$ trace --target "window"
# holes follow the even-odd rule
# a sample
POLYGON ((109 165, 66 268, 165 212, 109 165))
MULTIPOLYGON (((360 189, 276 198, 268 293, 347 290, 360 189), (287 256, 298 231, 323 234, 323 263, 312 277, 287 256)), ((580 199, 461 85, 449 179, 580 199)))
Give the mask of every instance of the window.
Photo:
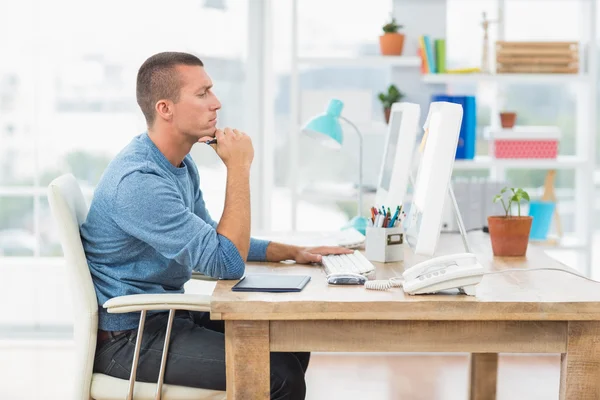
MULTIPOLYGON (((0 14, 0 35, 11 40, 0 40, 3 61, 0 66, 0 232, 0 256, 58 256, 62 254, 48 208, 45 190, 51 180, 64 173, 72 172, 79 181, 89 201, 106 165, 134 136, 145 131, 145 122, 135 100, 135 81, 138 68, 147 57, 160 51, 183 51, 193 53, 202 59, 223 105, 219 118, 221 126, 242 127, 246 117, 243 85, 246 80, 248 2, 244 0, 226 1, 181 0, 165 7, 163 2, 152 0, 119 1, 59 0, 48 2, 12 0, 9 13, 0 14), (224 27, 228 30, 228 35, 214 35, 224 27)), ((225 168, 209 146, 196 145, 191 153, 201 170, 202 186, 212 217, 220 218, 225 192, 225 168)))

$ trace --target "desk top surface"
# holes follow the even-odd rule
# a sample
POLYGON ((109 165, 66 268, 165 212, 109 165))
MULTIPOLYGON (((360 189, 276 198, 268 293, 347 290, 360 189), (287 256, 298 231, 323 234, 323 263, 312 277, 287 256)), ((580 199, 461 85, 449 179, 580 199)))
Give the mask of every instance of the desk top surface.
MULTIPOLYGON (((237 281, 220 280, 214 290, 211 308, 212 319, 261 320, 303 320, 308 319, 401 320, 600 320, 600 283, 595 283, 562 271, 516 271, 484 276, 477 288, 476 296, 461 295, 456 291, 427 295, 406 295, 400 287, 385 291, 367 290, 362 286, 328 286, 322 267, 314 265, 301 265, 281 263, 247 263, 246 273, 302 274, 311 276, 311 280, 301 292, 294 293, 233 292, 231 288, 237 281)), ((544 267, 570 269, 549 256, 541 249, 530 244, 525 258, 497 258, 492 255, 489 236, 480 232, 468 234, 472 250, 487 271, 493 271, 522 268, 532 269, 544 267)), ((376 267, 376 279, 387 279, 394 276, 401 276, 405 265, 411 266, 425 258, 415 257, 407 247, 404 262, 390 263, 373 263, 376 267)), ((441 234, 436 255, 460 252, 463 246, 459 235, 441 234)))

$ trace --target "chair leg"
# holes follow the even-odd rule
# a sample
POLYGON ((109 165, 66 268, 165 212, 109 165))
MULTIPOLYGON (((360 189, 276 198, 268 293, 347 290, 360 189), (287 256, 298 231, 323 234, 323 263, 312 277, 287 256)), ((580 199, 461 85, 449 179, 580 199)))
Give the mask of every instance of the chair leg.
POLYGON ((166 362, 167 358, 171 332, 175 313, 174 309, 169 310, 169 315, 168 322, 165 337, 163 352, 161 360, 161 365, 159 375, 157 388, 155 400, 161 400, 163 382, 166 366, 166 362))
POLYGON ((142 339, 144 327, 146 316, 146 310, 142 310, 141 313, 139 325, 138 332, 132 365, 129 383, 129 389, 128 393, 127 400, 133 400, 134 383, 135 383, 137 369, 142 339))

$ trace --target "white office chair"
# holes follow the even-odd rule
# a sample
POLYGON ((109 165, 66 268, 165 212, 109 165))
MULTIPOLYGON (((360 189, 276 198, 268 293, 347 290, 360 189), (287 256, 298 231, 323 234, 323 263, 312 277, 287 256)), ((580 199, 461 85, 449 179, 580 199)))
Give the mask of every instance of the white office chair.
POLYGON ((210 296, 185 294, 161 295, 139 295, 123 296, 111 299, 103 305, 110 312, 116 313, 141 311, 142 317, 138 334, 131 375, 129 381, 93 372, 98 326, 98 304, 92 280, 80 236, 79 228, 87 216, 88 208, 79 186, 74 176, 69 173, 52 181, 48 188, 48 197, 50 208, 57 225, 66 262, 69 287, 72 293, 74 312, 74 331, 76 362, 72 381, 75 385, 73 395, 75 400, 117 400, 128 399, 145 400, 149 399, 206 400, 225 400, 225 392, 163 384, 166 359, 172 323, 175 310, 210 311, 210 296), (135 382, 135 378, 143 329, 143 323, 147 310, 170 310, 167 332, 158 383, 135 382))

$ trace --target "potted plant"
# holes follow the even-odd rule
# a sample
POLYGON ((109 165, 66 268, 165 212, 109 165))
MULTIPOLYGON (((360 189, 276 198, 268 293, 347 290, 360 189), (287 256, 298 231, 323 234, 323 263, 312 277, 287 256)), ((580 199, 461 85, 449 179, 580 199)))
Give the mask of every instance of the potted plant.
POLYGON ((515 124, 517 116, 516 112, 508 111, 504 111, 500 112, 500 120, 502 128, 509 129, 513 128, 515 124))
POLYGON ((394 103, 401 101, 401 99, 405 97, 405 94, 398 90, 398 89, 395 85, 391 84, 388 88, 387 93, 383 92, 378 94, 378 98, 382 103, 384 110, 384 112, 386 123, 389 123, 390 113, 393 102, 394 103))
POLYGON ((532 216, 521 216, 521 201, 530 201, 529 193, 520 188, 509 188, 505 187, 493 199, 494 202, 501 202, 505 212, 504 216, 488 216, 488 227, 494 256, 524 256, 527 250, 532 222, 532 216), (512 215, 512 205, 516 203, 518 212, 516 216, 512 215), (506 197, 509 202, 504 202, 506 197))
POLYGON ((394 17, 392 17, 390 22, 386 23, 383 27, 384 34, 380 36, 379 40, 380 44, 380 50, 382 55, 393 55, 398 56, 402 54, 405 36, 403 33, 398 33, 398 30, 402 28, 402 25, 399 25, 394 17))

